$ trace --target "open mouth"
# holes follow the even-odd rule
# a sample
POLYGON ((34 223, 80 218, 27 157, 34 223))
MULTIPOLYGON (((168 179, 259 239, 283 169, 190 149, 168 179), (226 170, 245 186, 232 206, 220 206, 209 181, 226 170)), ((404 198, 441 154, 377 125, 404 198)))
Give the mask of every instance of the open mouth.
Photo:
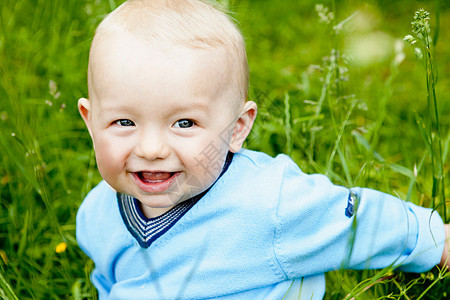
POLYGON ((174 172, 138 172, 137 175, 141 181, 145 182, 146 183, 155 183, 162 182, 168 180, 173 177, 176 173, 174 172))
POLYGON ((146 172, 142 171, 133 173, 133 176, 137 185, 143 192, 148 193, 162 193, 167 192, 176 181, 176 179, 181 172, 146 172))

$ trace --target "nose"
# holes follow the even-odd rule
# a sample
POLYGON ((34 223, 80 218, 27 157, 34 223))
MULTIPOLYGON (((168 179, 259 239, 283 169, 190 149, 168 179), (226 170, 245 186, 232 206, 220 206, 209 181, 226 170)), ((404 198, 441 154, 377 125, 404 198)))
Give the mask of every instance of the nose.
POLYGON ((136 156, 152 161, 152 160, 163 159, 167 158, 170 154, 170 147, 167 142, 165 135, 161 130, 156 129, 148 129, 142 130, 138 136, 138 140, 134 151, 136 156))

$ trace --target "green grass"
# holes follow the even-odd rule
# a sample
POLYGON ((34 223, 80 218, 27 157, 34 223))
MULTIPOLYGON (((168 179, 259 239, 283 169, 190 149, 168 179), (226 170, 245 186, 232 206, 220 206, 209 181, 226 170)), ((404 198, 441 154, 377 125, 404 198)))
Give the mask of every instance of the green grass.
MULTIPOLYGON (((449 205, 441 205, 445 198, 441 189, 447 183, 450 116, 450 46, 446 43, 450 38, 450 5, 442 1, 311 1, 237 0, 228 2, 246 37, 251 73, 250 97, 259 104, 259 115, 253 131, 247 142, 247 147, 274 155, 282 152, 290 154, 305 172, 327 174, 335 183, 347 186, 366 186, 384 191, 427 207, 435 206, 442 215, 450 213, 449 205), (422 7, 431 13, 431 51, 439 78, 434 84, 439 120, 439 135, 442 151, 429 151, 426 140, 436 143, 437 127, 433 132, 420 130, 416 120, 430 118, 427 92, 426 67, 414 56, 414 48, 404 43, 404 48, 395 50, 396 41, 411 33, 411 22, 415 11, 422 7), (328 23, 320 21, 315 8, 320 2, 337 16, 328 23), (433 162, 432 153, 442 157, 442 166, 433 162), (435 179, 443 176, 444 183, 436 188, 435 179), (340 24, 338 32, 332 28, 340 24), (401 52, 406 56, 401 62, 401 52), (439 190, 441 197, 434 197, 439 190)), ((3 0, 0 9, 0 299, 76 299, 93 298, 95 294, 88 277, 93 265, 78 248, 75 239, 75 217, 77 209, 85 195, 101 178, 96 170, 90 139, 76 108, 77 99, 87 95, 86 74, 88 51, 93 32, 102 17, 123 1, 116 0, 3 0), (65 250, 56 247, 62 243, 68 246, 65 250)), ((443 299, 450 283, 450 276, 435 269, 423 274, 409 274, 391 271, 335 271, 327 275, 327 299, 379 299, 443 299)))

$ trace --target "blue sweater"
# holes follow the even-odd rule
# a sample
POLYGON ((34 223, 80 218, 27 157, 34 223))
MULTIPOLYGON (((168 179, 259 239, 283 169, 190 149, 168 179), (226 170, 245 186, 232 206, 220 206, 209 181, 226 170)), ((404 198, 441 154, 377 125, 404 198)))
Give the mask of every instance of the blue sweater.
POLYGON ((442 221, 436 213, 386 194, 369 189, 357 188, 349 189, 334 185, 324 175, 305 175, 291 159, 282 154, 274 158, 262 153, 243 150, 235 155, 228 169, 202 198, 185 212, 183 216, 146 248, 141 246, 126 225, 120 211, 115 191, 103 181, 91 191, 82 204, 77 215, 77 239, 81 248, 96 263, 91 278, 102 299, 201 299, 210 298, 233 299, 281 299, 285 296, 295 299, 322 299, 325 289, 324 272, 341 268, 363 269, 370 268, 382 268, 392 265, 404 271, 422 272, 430 269, 439 262, 443 251, 445 235, 442 221))

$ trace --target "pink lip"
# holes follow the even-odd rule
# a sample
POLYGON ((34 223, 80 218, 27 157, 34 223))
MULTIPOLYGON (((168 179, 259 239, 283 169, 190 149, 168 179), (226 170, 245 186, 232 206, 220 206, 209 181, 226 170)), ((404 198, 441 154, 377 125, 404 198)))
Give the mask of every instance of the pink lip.
MULTIPOLYGON (((166 179, 161 180, 161 179, 150 180, 146 180, 142 174, 144 172, 133 172, 132 174, 135 181, 140 190, 147 193, 161 193, 165 192, 175 183, 176 179, 181 172, 170 172, 170 176, 166 179)), ((160 174, 165 172, 153 172, 156 174, 160 174)), ((164 173, 169 173, 168 171, 164 173)), ((146 172, 149 173, 151 172, 146 172)))

